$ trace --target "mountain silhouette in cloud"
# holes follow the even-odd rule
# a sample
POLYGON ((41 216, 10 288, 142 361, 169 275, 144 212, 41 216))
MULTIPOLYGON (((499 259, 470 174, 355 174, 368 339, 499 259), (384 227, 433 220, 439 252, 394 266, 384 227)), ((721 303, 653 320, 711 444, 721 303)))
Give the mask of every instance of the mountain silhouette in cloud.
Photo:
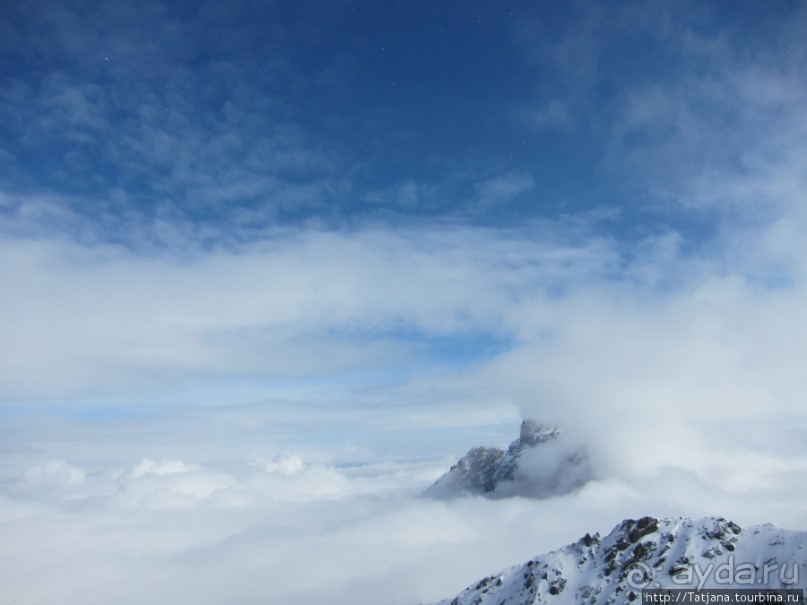
POLYGON ((506 450, 494 447, 474 447, 447 472, 424 492, 425 496, 441 499, 467 495, 480 495, 490 498, 504 498, 514 496, 537 498, 547 498, 568 493, 580 487, 593 478, 588 455, 584 449, 564 443, 559 428, 530 420, 523 420, 521 425, 518 439, 512 442, 506 450))

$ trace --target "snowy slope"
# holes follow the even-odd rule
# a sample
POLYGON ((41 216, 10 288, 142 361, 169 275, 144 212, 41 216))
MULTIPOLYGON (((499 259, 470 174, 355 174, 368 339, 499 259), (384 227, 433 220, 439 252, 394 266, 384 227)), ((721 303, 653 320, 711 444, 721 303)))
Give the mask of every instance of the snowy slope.
POLYGON ((807 584, 807 533, 783 530, 770 525, 755 526, 744 530, 735 524, 722 518, 686 519, 659 519, 645 517, 638 520, 625 520, 606 537, 586 535, 577 542, 481 580, 463 591, 455 598, 442 601, 438 605, 526 605, 535 603, 600 605, 640 602, 641 588, 780 588, 784 587, 805 588, 807 584))
POLYGON ((582 449, 569 446, 559 439, 560 432, 557 428, 546 426, 530 420, 524 420, 521 425, 519 438, 512 442, 506 451, 498 448, 479 447, 473 448, 453 466, 450 470, 427 489, 424 495, 437 498, 449 498, 462 495, 481 495, 492 498, 501 498, 517 495, 539 498, 543 498, 567 493, 583 485, 592 478, 588 457, 582 449))

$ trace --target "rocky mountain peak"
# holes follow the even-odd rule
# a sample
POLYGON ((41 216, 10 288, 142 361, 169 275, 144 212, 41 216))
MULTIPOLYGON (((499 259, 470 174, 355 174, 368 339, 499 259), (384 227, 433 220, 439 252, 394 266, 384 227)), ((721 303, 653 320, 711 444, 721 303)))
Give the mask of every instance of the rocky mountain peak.
POLYGON ((531 447, 558 437, 560 434, 559 428, 550 426, 531 420, 523 420, 520 427, 519 439, 510 446, 512 447, 517 444, 520 448, 531 447))
POLYGON ((450 470, 427 489, 424 495, 439 498, 448 498, 465 495, 481 495, 491 498, 502 498, 516 495, 539 498, 544 498, 569 492, 583 485, 592 477, 587 453, 579 448, 571 448, 561 442, 559 428, 527 419, 521 422, 518 439, 514 440, 506 450, 494 447, 474 447, 453 466, 450 470))
POLYGON ((436 605, 531 605, 535 603, 551 603, 557 605, 613 605, 641 602, 641 591, 646 588, 711 588, 804 589, 807 585, 807 532, 784 531, 771 525, 760 525, 743 530, 738 524, 720 517, 708 517, 696 520, 685 518, 658 518, 648 516, 637 519, 628 519, 619 524, 606 536, 586 534, 579 541, 478 581, 452 599, 443 601, 436 605))

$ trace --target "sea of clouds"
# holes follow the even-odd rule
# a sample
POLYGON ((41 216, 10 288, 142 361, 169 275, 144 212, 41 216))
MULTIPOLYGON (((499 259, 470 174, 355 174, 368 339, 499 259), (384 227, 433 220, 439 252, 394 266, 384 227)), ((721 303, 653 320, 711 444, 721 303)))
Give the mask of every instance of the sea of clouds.
MULTIPOLYGON (((262 603, 421 603, 447 597, 480 577, 575 540, 587 532, 607 531, 624 517, 724 515, 744 525, 772 521, 789 528, 804 529, 807 458, 803 446, 807 427, 804 422, 784 428, 759 425, 753 438, 731 433, 742 425, 732 424, 707 452, 679 442, 667 457, 652 449, 635 464, 620 468, 598 465, 598 478, 574 493, 544 500, 464 498, 443 501, 420 497, 420 492, 449 467, 454 457, 437 453, 456 444, 450 438, 442 448, 431 444, 434 455, 372 461, 368 452, 346 447, 329 456, 323 447, 278 451, 269 435, 245 431, 240 441, 229 440, 226 425, 241 415, 254 423, 257 410, 203 408, 195 412, 183 411, 184 421, 198 413, 197 432, 168 431, 170 438, 140 442, 138 432, 148 435, 178 418, 156 415, 131 425, 132 419, 80 420, 45 429, 38 420, 17 421, 0 477, 0 591, 4 601, 31 604, 171 603, 175 604, 262 603), (137 457, 136 452, 150 452, 156 457, 137 457), (689 465, 702 454, 709 458, 689 465)), ((625 461, 636 455, 634 445, 619 434, 612 443, 615 458, 625 461)), ((417 440, 418 429, 401 427, 387 434, 405 441, 417 440)), ((665 436, 664 424, 644 428, 665 436)), ((591 447, 595 457, 603 451, 599 442, 591 447)), ((503 425, 516 435, 517 421, 503 425)))

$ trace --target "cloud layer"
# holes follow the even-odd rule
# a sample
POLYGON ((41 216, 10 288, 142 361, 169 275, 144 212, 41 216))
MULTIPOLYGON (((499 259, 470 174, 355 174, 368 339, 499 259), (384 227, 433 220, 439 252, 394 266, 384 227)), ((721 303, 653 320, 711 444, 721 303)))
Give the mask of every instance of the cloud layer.
POLYGON ((282 601, 294 603, 413 603, 438 600, 480 576, 574 540, 589 531, 606 531, 625 516, 723 514, 747 525, 774 516, 792 524, 803 518, 804 510, 797 496, 805 486, 791 480, 757 491, 745 489, 732 495, 679 471, 635 483, 612 479, 591 482, 575 494, 544 500, 464 498, 447 502, 414 497, 412 493, 426 485, 445 469, 444 462, 393 463, 342 467, 302 460, 300 456, 288 453, 249 463, 207 466, 176 459, 144 459, 122 468, 97 463, 89 470, 56 459, 28 468, 21 476, 4 482, 0 504, 2 596, 7 600, 34 604, 58 601, 68 604, 109 602, 202 603, 282 601))
POLYGON ((18 603, 417 603, 454 594, 469 581, 635 515, 724 515, 744 524, 768 521, 804 529, 807 467, 804 365, 807 336, 807 138, 804 8, 684 3, 668 7, 628 4, 616 11, 569 2, 552 15, 526 10, 486 20, 412 19, 413 13, 361 11, 366 24, 354 37, 333 39, 332 17, 351 27, 363 22, 339 5, 301 16, 285 4, 213 6, 81 2, 48 8, 19 2, 0 13, 0 136, 0 601, 18 603), (588 449, 597 480, 560 499, 432 502, 415 496, 472 445, 507 445, 522 416, 560 424, 569 445, 588 449), (448 27, 440 40, 472 40, 477 63, 445 64, 447 48, 406 45, 427 27, 448 27))

